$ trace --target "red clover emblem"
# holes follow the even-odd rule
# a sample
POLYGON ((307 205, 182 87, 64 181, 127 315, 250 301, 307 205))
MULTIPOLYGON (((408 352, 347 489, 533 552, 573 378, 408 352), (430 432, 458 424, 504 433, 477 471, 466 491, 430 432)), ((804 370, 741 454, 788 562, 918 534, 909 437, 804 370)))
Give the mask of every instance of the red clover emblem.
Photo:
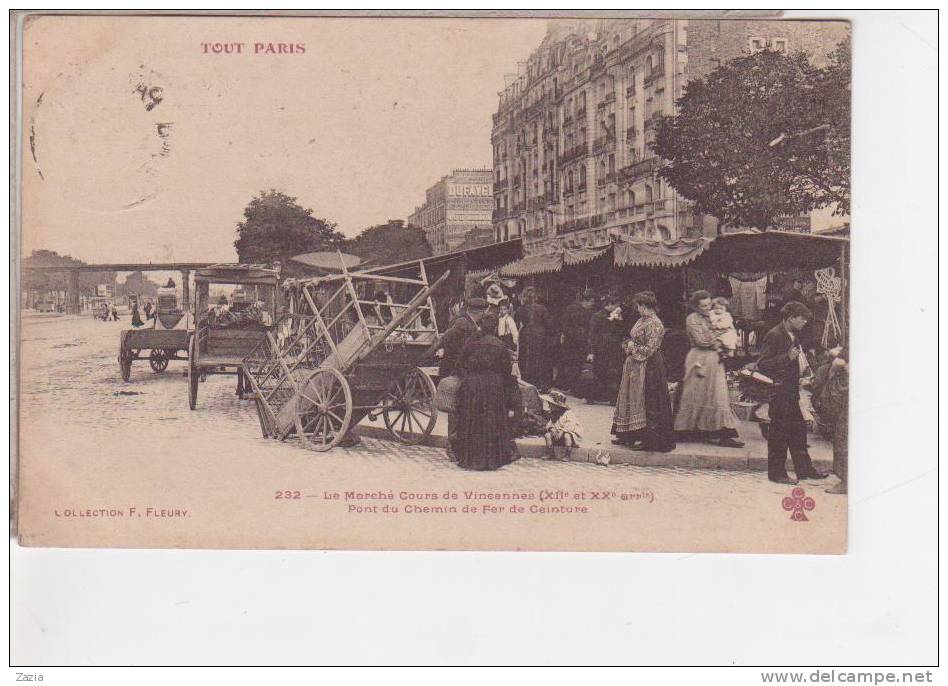
POLYGON ((805 511, 812 511, 816 504, 813 498, 805 495, 805 490, 801 487, 796 487, 791 491, 791 496, 782 498, 782 506, 784 510, 792 512, 790 518, 792 521, 801 522, 808 521, 805 511))

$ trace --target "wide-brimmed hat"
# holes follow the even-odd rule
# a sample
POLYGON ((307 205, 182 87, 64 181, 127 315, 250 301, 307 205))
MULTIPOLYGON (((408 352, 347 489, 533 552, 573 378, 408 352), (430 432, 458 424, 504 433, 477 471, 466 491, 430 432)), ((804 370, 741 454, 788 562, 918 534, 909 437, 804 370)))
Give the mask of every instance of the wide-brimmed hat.
POLYGON ((492 283, 486 290, 486 299, 489 304, 496 305, 506 298, 506 297, 500 285, 496 283, 492 283))
POLYGON ((564 393, 556 390, 553 390, 546 394, 539 395, 543 400, 553 405, 566 409, 568 409, 567 399, 564 393))

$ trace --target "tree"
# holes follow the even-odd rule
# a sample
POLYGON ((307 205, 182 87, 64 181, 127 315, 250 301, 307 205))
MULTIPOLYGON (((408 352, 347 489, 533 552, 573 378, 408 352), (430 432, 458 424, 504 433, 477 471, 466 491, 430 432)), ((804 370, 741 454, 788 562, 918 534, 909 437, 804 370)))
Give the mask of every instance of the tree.
POLYGON ((769 50, 731 60, 702 78, 690 81, 678 103, 678 115, 659 119, 653 151, 668 162, 659 173, 683 196, 695 203, 695 212, 714 215, 725 224, 769 228, 779 216, 796 215, 836 204, 837 214, 849 213, 850 70, 848 43, 839 44, 827 68, 816 68, 803 52, 790 56, 769 50))
POLYGON ((234 243, 240 262, 271 264, 277 261, 285 263, 288 258, 301 253, 337 249, 344 243, 345 237, 335 230, 336 225, 326 220, 313 217, 313 210, 304 208, 297 203, 295 198, 272 189, 261 193, 252 199, 244 211, 244 220, 237 225, 238 238, 234 243))
POLYGON ((412 225, 406 225, 401 221, 391 219, 388 223, 370 227, 364 230, 355 238, 347 242, 344 251, 356 255, 379 265, 386 265, 431 256, 433 252, 423 230, 412 225))

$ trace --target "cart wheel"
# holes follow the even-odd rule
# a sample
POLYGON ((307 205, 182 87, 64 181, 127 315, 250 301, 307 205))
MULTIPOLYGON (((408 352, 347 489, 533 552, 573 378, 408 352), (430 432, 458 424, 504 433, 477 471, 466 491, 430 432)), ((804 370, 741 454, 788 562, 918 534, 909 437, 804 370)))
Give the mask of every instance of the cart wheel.
POLYGON ((394 382, 382 402, 383 417, 388 431, 400 442, 411 445, 417 444, 430 434, 434 427, 437 419, 437 410, 434 405, 435 387, 430 378, 420 369, 416 367, 394 382))
POLYGON ((169 361, 169 355, 167 351, 163 349, 153 349, 150 354, 149 361, 151 367, 155 373, 161 373, 167 368, 169 361))
POLYGON ((328 450, 338 444, 347 433, 352 416, 353 402, 349 385, 344 376, 335 368, 321 368, 312 373, 299 387, 296 422, 296 430, 305 446, 320 452, 328 450))
POLYGON ((188 374, 189 396, 189 408, 192 410, 196 409, 199 373, 195 363, 195 337, 191 337, 189 344, 189 348, 188 352, 189 358, 188 374))
POLYGON ((132 360, 129 352, 126 348, 125 343, 127 331, 123 331, 120 337, 120 348, 118 358, 119 365, 123 380, 126 382, 130 381, 130 375, 132 360))

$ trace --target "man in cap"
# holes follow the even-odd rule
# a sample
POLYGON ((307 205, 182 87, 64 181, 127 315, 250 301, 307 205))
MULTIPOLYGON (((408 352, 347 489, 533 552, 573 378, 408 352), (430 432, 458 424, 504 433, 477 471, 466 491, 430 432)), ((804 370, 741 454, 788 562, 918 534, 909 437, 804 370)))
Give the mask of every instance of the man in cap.
POLYGON ((800 375, 808 364, 798 336, 811 316, 810 310, 801 303, 792 300, 781 308, 782 322, 770 330, 764 338, 757 370, 773 379, 774 385, 769 407, 770 424, 768 434, 768 478, 773 482, 785 484, 797 484, 788 475, 786 469, 786 457, 789 450, 797 480, 826 478, 826 474, 818 472, 814 467, 807 450, 807 427, 800 408, 800 375))
MULTIPOLYGON (((439 378, 443 379, 448 376, 457 375, 457 364, 463 347, 478 331, 478 322, 486 312, 488 307, 486 300, 482 298, 470 298, 465 301, 463 311, 454 319, 442 338, 440 343, 443 353, 439 368, 439 378)), ((452 462, 456 460, 453 447, 456 436, 455 415, 448 413, 448 454, 452 462)))

